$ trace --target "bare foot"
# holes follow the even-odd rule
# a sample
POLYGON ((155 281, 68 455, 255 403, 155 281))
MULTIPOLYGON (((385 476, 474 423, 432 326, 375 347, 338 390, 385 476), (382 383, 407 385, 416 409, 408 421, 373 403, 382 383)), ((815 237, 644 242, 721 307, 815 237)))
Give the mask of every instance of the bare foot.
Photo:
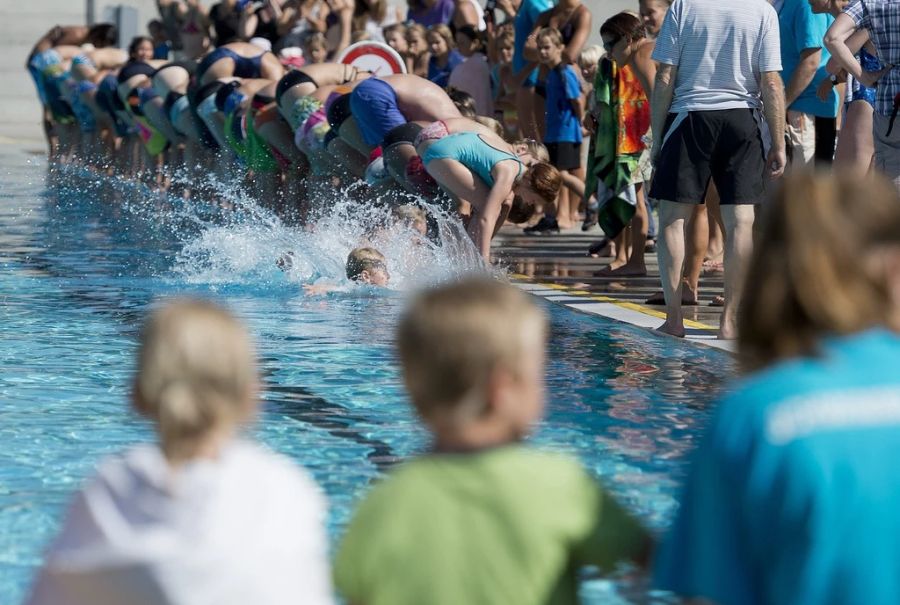
POLYGON ((570 222, 566 222, 559 220, 559 217, 557 217, 557 223, 560 230, 565 230, 570 229, 574 227, 574 223, 570 222))
POLYGON ((655 330, 655 331, 679 338, 685 338, 685 331, 683 323, 672 323, 668 320, 655 330))
POLYGON ((588 256, 593 258, 606 257, 615 257, 615 245, 610 239, 605 238, 588 247, 588 256))
POLYGON ((633 266, 626 264, 618 266, 617 267, 615 262, 594 273, 594 277, 642 277, 647 275, 646 268, 633 266))

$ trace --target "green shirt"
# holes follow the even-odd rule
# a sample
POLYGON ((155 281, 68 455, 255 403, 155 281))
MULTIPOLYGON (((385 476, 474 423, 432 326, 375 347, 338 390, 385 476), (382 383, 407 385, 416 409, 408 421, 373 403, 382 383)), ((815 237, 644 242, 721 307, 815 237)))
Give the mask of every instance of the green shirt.
POLYGON ((401 466, 372 490, 357 510, 340 547, 334 569, 337 589, 352 605, 558 604, 577 602, 577 569, 591 564, 610 569, 618 559, 638 556, 645 545, 646 532, 571 458, 536 452, 518 444, 472 454, 438 454, 421 457, 401 466))

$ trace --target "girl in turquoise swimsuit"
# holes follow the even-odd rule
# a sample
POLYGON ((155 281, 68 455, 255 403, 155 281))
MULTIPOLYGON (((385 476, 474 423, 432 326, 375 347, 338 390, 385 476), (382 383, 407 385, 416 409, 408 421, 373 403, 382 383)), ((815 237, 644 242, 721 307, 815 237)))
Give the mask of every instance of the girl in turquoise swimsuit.
POLYGON ((515 148, 493 133, 486 131, 456 131, 463 126, 453 119, 443 121, 441 130, 449 133, 439 138, 428 138, 420 141, 417 150, 428 173, 446 191, 462 203, 467 202, 471 207, 468 218, 467 231, 481 254, 489 263, 491 238, 507 218, 515 222, 524 222, 541 206, 555 202, 562 180, 557 170, 545 162, 537 162, 523 149, 515 148))

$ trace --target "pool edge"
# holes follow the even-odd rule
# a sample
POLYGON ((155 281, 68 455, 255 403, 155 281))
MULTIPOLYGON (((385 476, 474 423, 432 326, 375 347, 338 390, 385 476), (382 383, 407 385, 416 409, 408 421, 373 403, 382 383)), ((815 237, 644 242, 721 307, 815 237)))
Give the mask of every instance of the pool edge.
MULTIPOLYGON (((665 317, 665 313, 640 304, 620 300, 586 291, 578 288, 560 284, 541 282, 521 274, 514 273, 509 276, 512 283, 530 294, 581 313, 601 317, 640 328, 660 338, 676 338, 662 333, 655 329, 665 317)), ((685 319, 686 337, 682 340, 731 353, 735 352, 735 341, 720 340, 716 338, 717 327, 685 319)))

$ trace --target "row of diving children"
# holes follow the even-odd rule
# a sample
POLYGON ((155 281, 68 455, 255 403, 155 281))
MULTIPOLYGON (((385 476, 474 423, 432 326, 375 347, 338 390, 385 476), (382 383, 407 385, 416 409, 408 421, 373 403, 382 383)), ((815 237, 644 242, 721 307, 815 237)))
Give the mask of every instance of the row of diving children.
POLYGON ((78 152, 86 162, 102 163, 103 153, 117 159, 113 171, 122 174, 150 173, 162 185, 165 173, 184 168, 190 183, 202 182, 210 175, 247 174, 247 182, 261 201, 305 219, 312 196, 303 190, 317 183, 329 187, 363 179, 370 187, 371 199, 391 192, 412 194, 428 200, 443 198, 451 210, 458 210, 478 251, 489 260, 491 238, 505 221, 522 223, 556 200, 562 184, 560 173, 548 163, 547 149, 532 141, 509 142, 503 139, 501 126, 491 119, 474 116, 465 100, 454 100, 443 88, 417 75, 399 74, 379 77, 342 63, 311 64, 287 71, 274 54, 244 42, 229 43, 212 51, 198 63, 156 61, 144 56, 138 39, 127 52, 114 48, 59 45, 34 53, 28 64, 59 137, 61 160, 70 161, 78 152))

